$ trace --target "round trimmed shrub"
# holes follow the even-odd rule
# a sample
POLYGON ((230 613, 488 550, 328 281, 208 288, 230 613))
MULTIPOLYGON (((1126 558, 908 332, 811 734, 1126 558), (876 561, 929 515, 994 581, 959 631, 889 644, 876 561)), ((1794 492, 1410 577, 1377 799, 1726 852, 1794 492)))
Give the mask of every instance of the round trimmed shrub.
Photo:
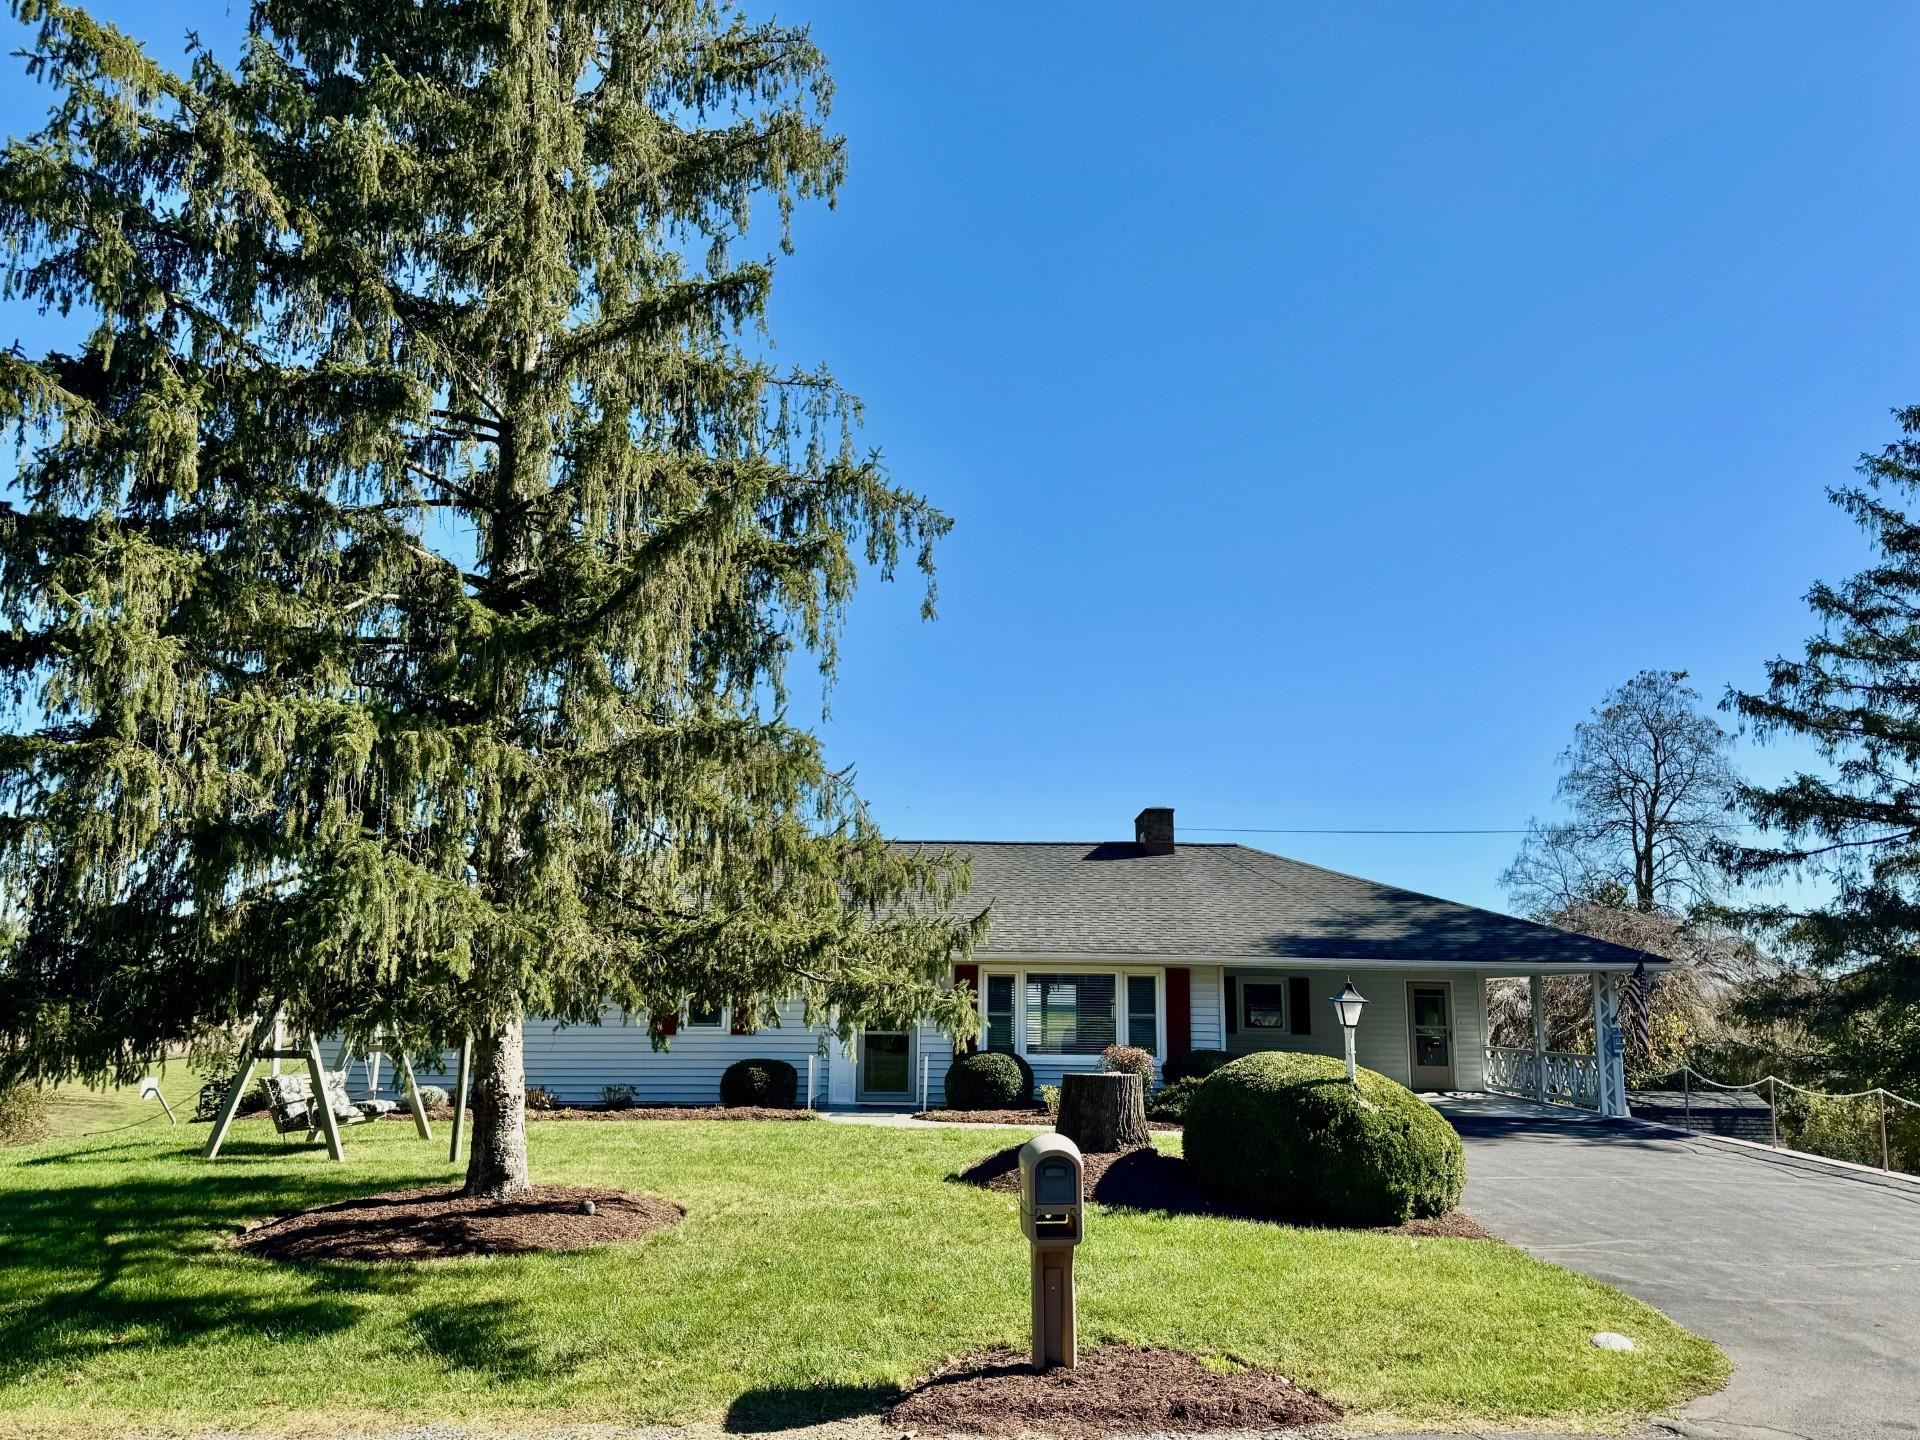
POLYGON ((989 1110, 1015 1108, 1032 1104, 1032 1072, 1019 1057, 1006 1052, 986 1051, 956 1056, 945 1075, 945 1103, 948 1108, 962 1110, 989 1110))
POLYGON ((1200 1181, 1220 1198, 1290 1217, 1350 1225, 1389 1225, 1444 1214, 1458 1203, 1465 1179, 1464 1151, 1458 1135, 1436 1110, 1390 1078, 1364 1068, 1350 1085, 1342 1061, 1318 1055, 1270 1052, 1240 1058, 1201 1081, 1187 1105, 1183 1151, 1200 1181))
POLYGON ((722 1105, 779 1108, 794 1108, 797 1099, 798 1077, 794 1066, 782 1060, 759 1058, 738 1061, 728 1067, 721 1077, 720 1094, 722 1105))
POLYGON ((422 1106, 429 1111, 450 1108, 450 1094, 445 1088, 429 1084, 417 1086, 416 1093, 422 1106))
POLYGON ((1233 1061, 1234 1057, 1229 1051, 1215 1049, 1196 1049, 1167 1059, 1162 1066, 1163 1083, 1170 1084, 1180 1080, 1204 1078, 1233 1061))

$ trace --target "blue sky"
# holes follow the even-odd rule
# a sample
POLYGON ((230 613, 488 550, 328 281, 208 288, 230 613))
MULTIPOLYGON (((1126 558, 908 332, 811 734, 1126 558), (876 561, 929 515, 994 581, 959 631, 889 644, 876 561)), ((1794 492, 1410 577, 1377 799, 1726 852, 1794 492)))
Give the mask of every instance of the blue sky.
MULTIPOLYGON (((1556 754, 1601 692, 1643 666, 1686 668, 1713 698, 1805 638, 1807 585, 1857 568, 1863 543, 1822 494, 1892 432, 1889 408, 1919 400, 1914 162, 1920 100, 1909 74, 1920 18, 1911 5, 922 5, 806 0, 779 13, 812 21, 838 75, 835 121, 851 137, 851 177, 838 210, 803 213, 776 288, 772 322, 783 358, 826 362, 867 401, 869 441, 958 521, 941 558, 941 620, 923 626, 909 586, 868 589, 855 609, 825 737, 888 829, 903 836, 1095 839, 1124 835, 1138 807, 1168 803, 1190 827, 1513 827, 1550 812, 1556 754)), ((1495 905, 1513 836, 1248 836, 1269 849, 1439 894, 1495 905)), ((230 36, 244 13, 211 4, 99 7, 171 59, 185 29, 230 36)), ((45 101, 10 74, 0 88, 0 130, 30 129, 45 101)), ((1742 749, 1743 765, 1772 776, 1796 756, 1742 749)), ((0 342, 45 331, 16 310, 0 318, 0 342)))

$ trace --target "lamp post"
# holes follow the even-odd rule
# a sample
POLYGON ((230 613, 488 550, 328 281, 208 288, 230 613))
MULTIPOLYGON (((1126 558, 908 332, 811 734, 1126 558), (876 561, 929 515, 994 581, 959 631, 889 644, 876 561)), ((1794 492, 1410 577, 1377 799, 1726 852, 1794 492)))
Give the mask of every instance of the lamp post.
POLYGON ((1340 993, 1331 998, 1344 1033, 1347 1076, 1351 1083, 1357 1084, 1356 1049, 1356 1031, 1365 1001, 1349 977, 1340 993))

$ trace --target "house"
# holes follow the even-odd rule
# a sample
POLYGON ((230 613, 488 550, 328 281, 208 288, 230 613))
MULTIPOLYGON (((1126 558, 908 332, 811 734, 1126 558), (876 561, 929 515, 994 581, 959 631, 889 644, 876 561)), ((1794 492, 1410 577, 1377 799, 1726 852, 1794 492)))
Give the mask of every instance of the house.
MULTIPOLYGON (((1345 1043, 1329 998, 1350 978, 1368 1001, 1356 1033, 1358 1062, 1421 1091, 1504 1091, 1626 1115, 1621 1014, 1625 983, 1638 968, 1655 974, 1667 964, 1657 957, 1559 929, 1345 875, 1239 844, 1179 842, 1171 808, 1141 810, 1130 842, 899 842, 966 853, 973 868, 968 907, 993 903, 988 937, 953 977, 977 996, 980 1046, 1021 1053, 1044 1085, 1070 1071, 1098 1069, 1100 1051, 1116 1041, 1150 1050, 1159 1063, 1194 1049, 1303 1051, 1340 1057, 1345 1043), (1600 1055, 1548 1054, 1537 985, 1532 1049, 1489 1050, 1486 990, 1491 979, 1571 974, 1591 977, 1600 1055)), ((640 1104, 713 1104, 724 1068, 740 1058, 771 1057, 792 1062, 817 1104, 914 1107, 941 1103, 952 1041, 935 1027, 861 1033, 849 1055, 828 1031, 807 1027, 797 1002, 781 1008, 782 1024, 748 1033, 725 1008, 681 1013, 668 1051, 653 1050, 645 1027, 612 1013, 597 1027, 529 1019, 525 1032, 526 1079, 565 1102, 598 1103, 606 1085, 630 1086, 640 1104)))

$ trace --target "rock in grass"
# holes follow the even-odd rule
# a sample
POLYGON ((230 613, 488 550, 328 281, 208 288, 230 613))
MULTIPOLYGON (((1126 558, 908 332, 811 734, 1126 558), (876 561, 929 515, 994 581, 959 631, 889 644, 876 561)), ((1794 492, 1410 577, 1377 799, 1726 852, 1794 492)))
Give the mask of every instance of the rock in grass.
POLYGON ((1598 1332, 1591 1337, 1591 1343, 1599 1348, 1614 1351, 1630 1351, 1634 1349, 1634 1343, 1628 1336, 1615 1332, 1598 1332))

